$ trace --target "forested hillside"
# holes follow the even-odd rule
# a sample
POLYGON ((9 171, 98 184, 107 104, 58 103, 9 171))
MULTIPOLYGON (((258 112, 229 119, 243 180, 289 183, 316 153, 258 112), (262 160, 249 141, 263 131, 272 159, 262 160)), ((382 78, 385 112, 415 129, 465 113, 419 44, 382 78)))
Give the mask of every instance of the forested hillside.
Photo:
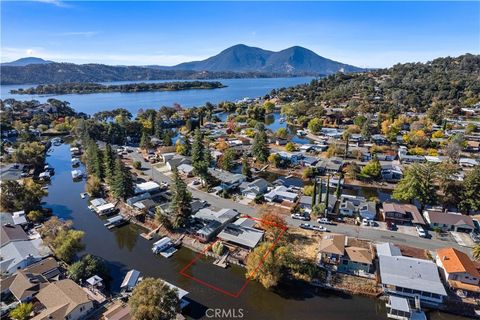
POLYGON ((427 112, 435 112, 441 114, 444 110, 467 105, 472 105, 480 101, 480 56, 467 54, 454 58, 439 58, 427 63, 413 63, 399 64, 387 69, 380 69, 370 72, 346 74, 340 73, 321 79, 313 80, 310 84, 277 90, 271 93, 279 98, 284 102, 297 102, 296 106, 292 111, 297 110, 298 115, 312 115, 324 112, 324 107, 345 107, 345 112, 351 113, 362 112, 382 112, 399 113, 407 111, 427 112))

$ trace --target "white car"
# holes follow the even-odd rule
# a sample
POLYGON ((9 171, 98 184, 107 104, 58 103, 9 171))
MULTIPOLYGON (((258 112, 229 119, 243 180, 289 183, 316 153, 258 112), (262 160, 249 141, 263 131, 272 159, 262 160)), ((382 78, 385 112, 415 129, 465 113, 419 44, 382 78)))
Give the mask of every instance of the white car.
POLYGON ((310 221, 309 216, 304 215, 297 213, 293 214, 291 216, 292 219, 296 219, 306 221, 310 221))
POLYGON ((314 226, 313 225, 312 230, 323 232, 327 232, 327 228, 323 226, 314 226))
POLYGON ((319 218, 318 217, 317 222, 321 224, 333 225, 334 223, 329 220, 326 218, 319 218))
POLYGON ((420 237, 425 238, 427 237, 427 233, 426 232, 423 228, 423 227, 417 225, 416 228, 417 232, 419 236, 420 237))
POLYGON ((362 221, 362 225, 365 226, 369 226, 369 221, 368 220, 364 218, 362 221))

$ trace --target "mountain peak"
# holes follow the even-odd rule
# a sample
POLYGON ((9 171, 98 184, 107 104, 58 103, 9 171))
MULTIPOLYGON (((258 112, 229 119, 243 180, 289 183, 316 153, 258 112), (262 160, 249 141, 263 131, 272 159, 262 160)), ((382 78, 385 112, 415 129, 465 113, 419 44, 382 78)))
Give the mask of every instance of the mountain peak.
POLYGON ((44 60, 44 59, 36 57, 25 57, 14 61, 5 63, 2 63, 3 66, 24 66, 32 64, 44 64, 53 63, 53 61, 44 60))
POLYGON ((289 74, 332 74, 340 71, 345 72, 356 72, 364 70, 353 66, 337 62, 320 56, 314 52, 306 48, 299 46, 293 46, 277 52, 261 49, 262 48, 248 46, 244 44, 237 44, 222 51, 218 54, 205 60, 180 64, 170 68, 180 70, 208 71, 257 72, 267 72, 289 74))

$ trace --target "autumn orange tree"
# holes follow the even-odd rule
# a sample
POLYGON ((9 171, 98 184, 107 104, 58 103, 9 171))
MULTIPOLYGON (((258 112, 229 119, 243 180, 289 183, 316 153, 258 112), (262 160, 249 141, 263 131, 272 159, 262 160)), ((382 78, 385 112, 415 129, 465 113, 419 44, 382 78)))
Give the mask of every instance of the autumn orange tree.
POLYGON ((275 208, 271 207, 263 207, 261 213, 261 218, 260 227, 265 230, 267 239, 274 241, 287 226, 284 216, 280 215, 279 213, 275 212, 275 208))

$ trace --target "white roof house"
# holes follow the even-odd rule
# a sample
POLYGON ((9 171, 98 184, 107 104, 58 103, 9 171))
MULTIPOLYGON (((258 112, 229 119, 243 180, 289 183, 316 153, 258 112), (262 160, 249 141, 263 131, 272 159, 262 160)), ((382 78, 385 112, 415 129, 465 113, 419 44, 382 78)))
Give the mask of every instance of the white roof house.
MULTIPOLYGON (((379 264, 381 283, 385 292, 405 297, 412 298, 418 296, 423 303, 432 306, 436 306, 442 303, 447 294, 439 275, 439 272, 436 264, 429 260, 419 259, 397 255, 387 255, 379 254, 379 264)), ((382 250, 388 251, 388 248, 382 246, 382 250)), ((393 252, 395 254, 399 252, 393 252)))
POLYGON ((149 182, 140 183, 135 185, 134 192, 135 194, 139 194, 147 192, 152 193, 156 191, 160 190, 160 185, 157 183, 153 181, 147 181, 149 182))
POLYGON ((265 193, 264 197, 266 200, 271 202, 276 201, 286 201, 293 202, 297 199, 298 195, 297 193, 289 191, 289 189, 283 186, 279 186, 277 187, 266 194, 265 193))
POLYGON ((52 253, 49 248, 43 245, 43 241, 40 239, 36 239, 32 240, 12 241, 1 247, 0 262, 0 270, 2 274, 7 274, 12 273, 19 269, 22 269, 46 257, 52 253))

